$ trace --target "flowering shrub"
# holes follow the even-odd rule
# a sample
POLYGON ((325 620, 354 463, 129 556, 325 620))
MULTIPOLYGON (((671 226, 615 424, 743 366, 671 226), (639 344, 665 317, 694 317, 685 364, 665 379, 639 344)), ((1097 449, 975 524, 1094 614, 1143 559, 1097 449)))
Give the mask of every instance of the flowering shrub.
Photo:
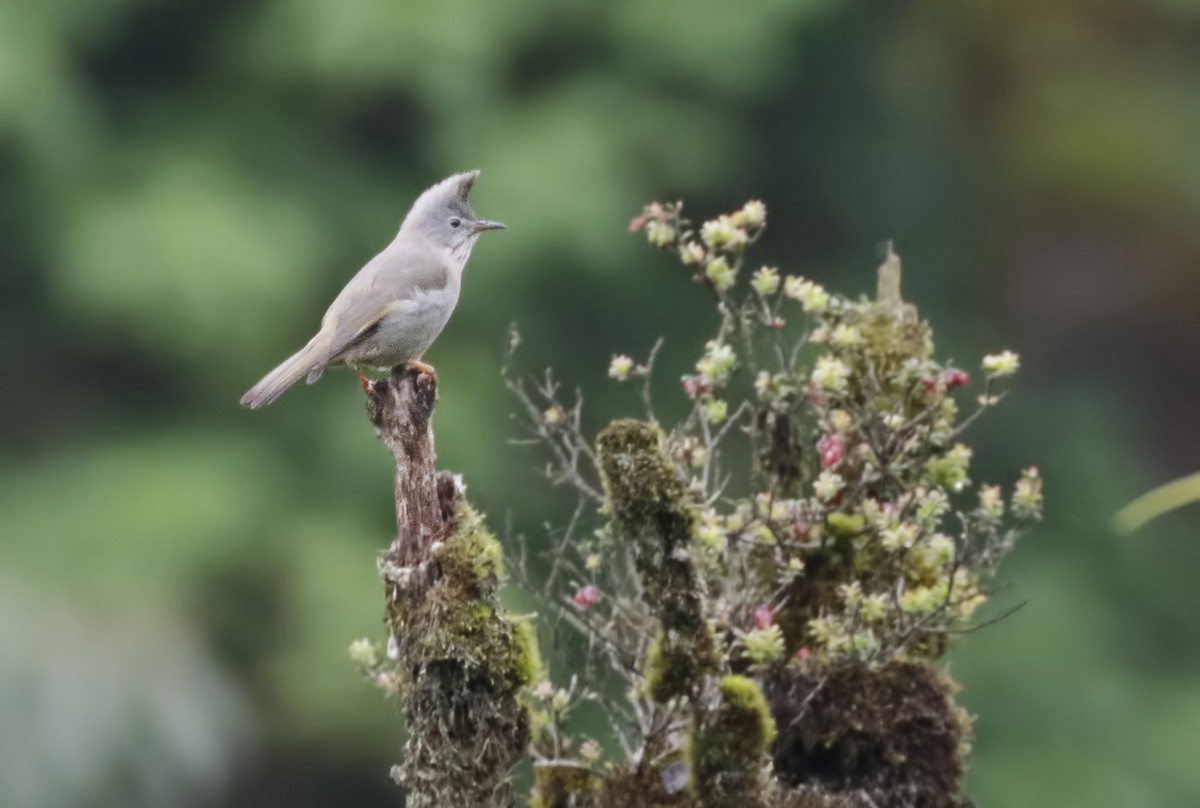
POLYGON ((536 805, 786 805, 803 793, 817 806, 857 793, 873 804, 956 804, 971 720, 953 703, 953 687, 931 667, 957 633, 970 630, 996 566, 1012 548, 1019 528, 1042 515, 1042 483, 1032 467, 1010 488, 973 482, 966 428, 1003 398, 1002 383, 1019 369, 1018 355, 1006 350, 981 359, 979 379, 937 361, 930 327, 900 295, 901 260, 889 248, 873 299, 843 297, 808 279, 767 266, 750 269, 749 252, 767 228, 767 207, 756 201, 694 227, 677 204, 651 203, 631 224, 652 246, 671 253, 714 298, 717 325, 678 390, 693 406, 682 423, 662 425, 654 415, 652 392, 658 343, 642 361, 615 354, 607 371, 614 382, 639 386, 644 419, 615 421, 593 441, 580 427, 581 400, 565 401, 550 373, 533 385, 506 372, 507 383, 523 407, 533 439, 549 451, 549 480, 574 490, 579 502, 573 520, 557 534, 547 586, 565 621, 587 637, 593 660, 583 676, 589 687, 540 684, 533 692, 536 805), (596 697, 613 675, 625 684, 625 704, 604 703, 620 753, 605 762, 595 739, 575 741, 566 727, 572 707, 596 697))

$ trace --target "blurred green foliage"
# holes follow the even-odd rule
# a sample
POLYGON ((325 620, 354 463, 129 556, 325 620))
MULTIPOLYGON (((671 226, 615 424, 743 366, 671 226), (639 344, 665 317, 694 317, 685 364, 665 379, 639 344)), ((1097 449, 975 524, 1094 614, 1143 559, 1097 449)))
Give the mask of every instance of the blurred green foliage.
MULTIPOLYGON (((634 405, 603 379, 610 353, 642 354, 663 333, 665 379, 690 367, 711 317, 705 296, 669 277, 674 268, 622 232, 647 198, 688 198, 701 216, 758 196, 771 206, 771 260, 846 293, 869 289, 878 243, 893 237, 906 260, 906 293, 936 325, 944 352, 967 357, 1004 343, 1021 353, 1025 371, 1015 396, 973 434, 983 477, 1007 478, 1029 457, 1041 461, 1050 520, 1021 546, 1007 571, 1021 613, 967 640, 951 662, 979 719, 973 792, 983 805, 1173 806, 1200 802, 1200 635, 1194 505, 1121 540, 1110 533, 1111 511, 1154 483, 1192 472, 1199 443, 1200 265, 1200 8, 1191 2, 1067 3, 608 2, 513 2, 10 0, 0 5, 0 347, 0 572, 6 582, 0 602, 0 704, 0 761, 0 802, 14 806, 396 804, 386 771, 400 744, 397 718, 355 675, 344 648, 381 618, 374 555, 392 530, 390 462, 371 434, 353 378, 335 373, 254 416, 235 407, 240 392, 308 337, 333 292, 390 237, 415 193, 451 171, 482 167, 475 208, 511 226, 476 251, 456 317, 429 356, 443 381, 436 426, 443 465, 463 473, 494 526, 537 539, 559 506, 517 449, 497 369, 507 322, 522 322, 526 360, 585 388, 593 428, 634 405)), ((558 672, 578 664, 578 648, 559 648, 558 672)))

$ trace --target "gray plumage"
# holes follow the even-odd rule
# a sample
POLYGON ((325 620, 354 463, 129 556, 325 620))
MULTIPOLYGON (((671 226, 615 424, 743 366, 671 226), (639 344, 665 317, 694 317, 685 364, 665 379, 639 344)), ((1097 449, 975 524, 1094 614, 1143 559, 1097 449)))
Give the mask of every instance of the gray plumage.
POLYGON ((270 404, 304 376, 310 384, 318 379, 327 366, 343 364, 362 370, 387 368, 419 360, 443 329, 456 304, 460 289, 462 272, 479 234, 504 225, 475 217, 467 198, 479 172, 472 171, 454 175, 428 189, 415 201, 393 241, 350 280, 326 311, 320 329, 307 345, 269 373, 243 396, 240 403, 254 410, 270 404))

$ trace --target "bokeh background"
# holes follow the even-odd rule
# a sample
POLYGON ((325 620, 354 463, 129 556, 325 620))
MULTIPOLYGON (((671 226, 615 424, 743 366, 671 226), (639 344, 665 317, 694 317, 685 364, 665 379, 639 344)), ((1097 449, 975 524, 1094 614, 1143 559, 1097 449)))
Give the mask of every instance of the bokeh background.
MULTIPOLYGON (((633 393, 604 379, 611 353, 642 354, 663 333, 664 398, 693 360, 713 315, 705 294, 625 227, 646 200, 682 198, 701 217, 762 197, 772 217, 760 258, 848 293, 869 290, 882 241, 894 238, 905 262, 905 293, 938 328, 940 354, 973 369, 984 352, 1012 347, 1024 361, 1013 395, 973 432, 977 479, 1011 480, 1023 464, 1038 463, 1047 482, 1048 519, 1010 559, 1002 605, 1030 601, 1016 616, 966 639, 947 661, 979 722, 970 790, 983 806, 1179 806, 1200 804, 1200 540, 1195 506, 1156 521, 1131 538, 1113 535, 1111 513, 1143 490, 1200 466, 1200 7, 1189 1, 981 2, 533 2, 10 0, 0 4, 0 789, 3 806, 396 806, 387 771, 402 741, 395 710, 360 680, 344 649, 354 637, 380 634, 380 591, 373 560, 393 530, 389 459, 373 437, 353 375, 337 372, 253 415, 235 406, 245 387, 308 338, 330 297, 391 235, 417 192, 452 171, 481 167, 475 209, 511 227, 478 245, 456 316, 430 355, 443 384, 436 424, 441 464, 466 475, 472 497, 505 536, 538 536, 563 505, 537 478, 534 456, 507 443, 517 432, 498 372, 508 322, 522 323, 526 368, 550 366, 586 391, 591 426, 636 408, 633 393)), ((568 645, 552 661, 559 676, 580 664, 568 645)))

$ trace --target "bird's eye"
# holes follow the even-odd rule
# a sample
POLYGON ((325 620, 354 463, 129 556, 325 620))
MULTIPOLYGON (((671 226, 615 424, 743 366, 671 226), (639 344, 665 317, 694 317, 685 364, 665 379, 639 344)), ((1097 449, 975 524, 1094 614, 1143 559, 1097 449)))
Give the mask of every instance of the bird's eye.
POLYGON ((461 223, 461 219, 457 217, 452 217, 449 221, 449 223, 452 228, 456 228, 460 227, 461 223))

